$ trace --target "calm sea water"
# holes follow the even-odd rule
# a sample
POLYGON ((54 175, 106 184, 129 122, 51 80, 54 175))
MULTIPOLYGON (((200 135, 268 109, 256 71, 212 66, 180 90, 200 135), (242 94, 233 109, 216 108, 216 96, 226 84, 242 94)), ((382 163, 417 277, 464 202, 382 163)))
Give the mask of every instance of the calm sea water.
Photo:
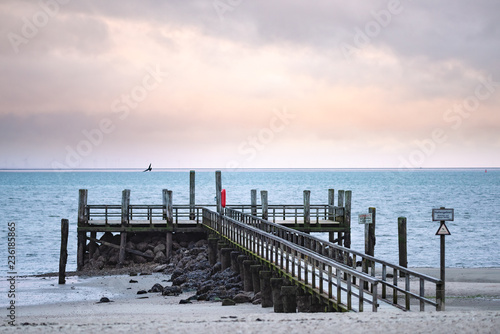
MULTIPOLYGON (((357 214, 367 212, 369 207, 376 207, 377 211, 375 256, 396 263, 398 259, 397 230, 397 218, 404 215, 408 221, 408 256, 409 266, 439 267, 439 236, 434 236, 440 224, 431 220, 431 208, 446 207, 455 209, 455 221, 446 223, 452 235, 446 237, 446 259, 448 267, 500 267, 500 255, 498 243, 500 239, 500 169, 485 170, 471 169, 453 169, 449 170, 424 170, 408 171, 386 170, 287 170, 222 172, 223 187, 227 190, 227 204, 250 203, 250 189, 269 190, 269 204, 302 204, 303 190, 311 190, 311 204, 327 203, 328 188, 352 190, 352 248, 364 251, 364 226, 357 223, 357 214)), ((173 204, 187 204, 189 200, 189 170, 183 171, 156 171, 149 173, 116 171, 94 172, 0 172, 0 275, 5 276, 8 270, 7 263, 8 248, 7 244, 8 222, 16 222, 16 268, 19 275, 27 275, 58 271, 60 240, 60 219, 65 218, 70 219, 69 254, 67 270, 76 270, 76 228, 78 189, 84 188, 89 190, 88 204, 120 204, 122 189, 131 189, 131 204, 161 204, 161 193, 164 188, 173 190, 173 204)), ((213 171, 196 171, 196 203, 201 204, 213 204, 215 193, 215 175, 213 171)))

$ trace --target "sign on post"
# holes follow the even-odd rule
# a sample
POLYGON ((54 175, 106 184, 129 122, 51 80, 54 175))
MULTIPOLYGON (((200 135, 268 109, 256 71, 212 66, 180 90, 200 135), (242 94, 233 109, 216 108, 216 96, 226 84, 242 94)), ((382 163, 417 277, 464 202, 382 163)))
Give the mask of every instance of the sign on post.
POLYGON ((443 208, 445 209, 433 209, 432 212, 432 217, 433 221, 454 221, 454 209, 449 209, 443 208))
POLYGON ((364 214, 359 214, 358 216, 358 220, 359 224, 372 224, 373 220, 372 219, 372 213, 366 213, 364 214))

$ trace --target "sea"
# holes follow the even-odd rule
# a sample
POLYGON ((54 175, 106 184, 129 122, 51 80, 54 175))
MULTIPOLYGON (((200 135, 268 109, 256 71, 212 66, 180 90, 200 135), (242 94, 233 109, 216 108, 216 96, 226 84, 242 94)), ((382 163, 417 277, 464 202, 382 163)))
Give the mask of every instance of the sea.
MULTIPOLYGON (((269 204, 303 204, 303 190, 311 190, 311 204, 327 204, 329 188, 352 191, 352 248, 364 252, 364 225, 358 223, 358 214, 367 213, 369 207, 376 207, 376 237, 375 256, 392 263, 398 263, 398 217, 407 217, 408 267, 440 267, 440 237, 436 235, 440 223, 432 221, 432 208, 454 208, 454 220, 445 223, 451 234, 445 237, 446 247, 446 266, 462 268, 487 267, 500 267, 500 169, 328 169, 250 169, 252 170, 222 171, 222 186, 227 192, 227 204, 249 204, 251 189, 268 190, 269 204)), ((7 277, 13 268, 18 276, 58 272, 61 232, 61 219, 70 219, 67 271, 76 270, 76 262, 78 189, 88 189, 88 204, 121 204, 122 189, 131 189, 131 204, 162 204, 162 189, 173 190, 173 205, 189 204, 189 170, 156 169, 145 173, 139 170, 82 170, 72 171, 12 170, 0 171, 0 277, 7 277), (11 264, 9 256, 15 256, 15 267, 11 264)), ((196 170, 196 204, 215 204, 215 170, 196 170)), ((328 239, 328 234, 317 234, 322 238, 328 239)))

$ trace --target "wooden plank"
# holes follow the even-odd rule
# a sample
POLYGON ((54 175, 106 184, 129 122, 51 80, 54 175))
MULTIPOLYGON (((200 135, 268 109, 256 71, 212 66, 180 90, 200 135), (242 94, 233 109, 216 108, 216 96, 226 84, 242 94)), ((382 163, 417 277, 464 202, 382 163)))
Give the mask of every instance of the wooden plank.
POLYGON ((190 220, 194 220, 196 216, 195 211, 195 172, 196 171, 192 170, 190 172, 190 216, 189 214, 190 220))
POLYGON ((67 259, 67 245, 68 241, 69 221, 66 219, 62 219, 61 222, 61 246, 60 251, 59 274, 59 284, 65 284, 65 275, 67 259))
MULTIPOLYGON (((112 247, 118 249, 120 249, 120 245, 118 245, 91 237, 87 237, 87 239, 101 244, 107 246, 112 247)), ((154 257, 141 252, 140 251, 124 247, 125 251, 130 253, 142 256, 148 258, 153 259, 154 257)))

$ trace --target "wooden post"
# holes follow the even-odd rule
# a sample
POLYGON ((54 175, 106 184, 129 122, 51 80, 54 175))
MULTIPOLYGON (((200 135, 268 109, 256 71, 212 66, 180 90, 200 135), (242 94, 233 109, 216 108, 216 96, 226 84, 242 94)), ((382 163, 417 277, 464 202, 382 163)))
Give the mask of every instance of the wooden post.
POLYGON ((351 235, 350 231, 351 227, 351 205, 352 191, 348 190, 349 191, 345 191, 345 221, 344 219, 347 229, 347 231, 344 236, 344 245, 346 248, 350 248, 351 244, 351 235))
POLYGON ((372 224, 365 224, 365 254, 372 256, 374 256, 374 249, 376 241, 375 233, 376 217, 376 208, 372 207, 370 207, 368 212, 372 214, 372 224))
POLYGON ((119 266, 123 266, 125 261, 126 253, 127 234, 127 232, 121 232, 120 235, 121 239, 120 240, 119 259, 119 266))
MULTIPOLYGON (((340 207, 344 207, 344 190, 339 190, 338 193, 338 202, 337 206, 340 207)), ((344 234, 343 232, 338 232, 338 244, 339 246, 343 246, 344 234)), ((344 225, 346 224, 346 220, 345 209, 344 211, 343 220, 342 224, 344 225)))
POLYGON ((221 171, 217 171, 215 172, 216 184, 216 199, 217 211, 220 215, 222 213, 221 194, 222 188, 221 175, 221 171))
MULTIPOLYGON (((129 223, 129 217, 130 195, 130 189, 126 189, 122 191, 122 211, 121 216, 122 226, 127 226, 129 223)), ((126 254, 125 249, 127 237, 127 232, 121 232, 120 234, 121 240, 120 238, 119 261, 119 266, 123 266, 125 259, 126 254)))
MULTIPOLYGON (((407 268, 408 264, 407 259, 407 221, 406 217, 399 217, 398 220, 398 235, 399 257, 399 265, 403 267, 407 268)), ((405 273, 400 272, 400 277, 404 277, 405 273)))
POLYGON ((281 286, 282 288, 284 282, 282 278, 270 278, 270 283, 272 291, 272 297, 274 309, 275 314, 276 313, 282 313, 284 312, 283 307, 283 301, 281 291, 281 286))
POLYGON ((121 217, 122 225, 128 225, 129 221, 129 216, 130 196, 130 189, 126 189, 122 191, 122 210, 121 217))
POLYGON ((262 214, 262 219, 267 220, 268 218, 268 193, 266 190, 262 190, 261 192, 261 196, 262 214))
POLYGON ((251 215, 256 216, 257 214, 257 191, 256 189, 252 189, 251 192, 251 215))
POLYGON ((84 259, 86 243, 86 232, 79 231, 79 228, 83 226, 88 224, 88 219, 86 209, 87 205, 88 189, 80 189, 79 192, 78 218, 77 244, 77 269, 78 271, 82 269, 84 265, 84 259))
POLYGON ((166 233, 166 252, 165 254, 168 261, 172 256, 173 244, 173 233, 169 231, 169 232, 166 233))
POLYGON ((310 190, 305 190, 303 191, 304 207, 304 223, 305 227, 309 227, 310 225, 310 190))
POLYGON ((196 171, 192 170, 190 172, 190 220, 194 220, 196 219, 195 206, 195 172, 196 171))
POLYGON ((259 264, 255 264, 250 266, 250 270, 252 275, 252 281, 253 289, 254 293, 259 293, 261 290, 260 281, 260 277, 259 272, 262 270, 263 266, 259 264))
POLYGON ((253 280, 252 273, 250 267, 255 264, 255 262, 251 260, 244 260, 243 262, 244 276, 243 274, 244 291, 248 292, 250 291, 254 291, 253 284, 253 280))
POLYGON ((297 307, 297 287, 295 286, 282 286, 281 288, 281 292, 283 303, 283 312, 286 313, 296 313, 297 307))
POLYGON ((334 208, 333 210, 334 202, 334 197, 335 193, 334 189, 328 189, 328 206, 329 204, 328 213, 328 220, 335 220, 334 213, 334 208))
POLYGON ((272 276, 272 272, 270 271, 260 271, 260 280, 261 294, 262 306, 263 308, 272 307, 273 305, 272 292, 271 283, 270 281, 272 276))
POLYGON ((65 274, 67 259, 68 254, 67 253, 68 232, 69 230, 69 221, 66 219, 62 219, 61 222, 61 246, 60 251, 59 274, 59 284, 65 284, 65 274))

